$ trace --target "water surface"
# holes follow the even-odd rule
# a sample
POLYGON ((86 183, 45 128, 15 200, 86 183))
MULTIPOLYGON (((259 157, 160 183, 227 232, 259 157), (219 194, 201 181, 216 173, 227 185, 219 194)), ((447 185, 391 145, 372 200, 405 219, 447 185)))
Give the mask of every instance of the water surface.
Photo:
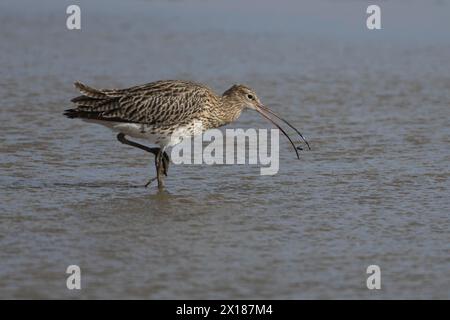
MULTIPOLYGON (((450 2, 438 0, 425 7, 414 1, 406 10, 402 1, 383 3, 383 31, 369 32, 364 24, 365 1, 284 2, 276 6, 268 1, 242 3, 234 1, 217 4, 193 1, 156 2, 150 1, 79 1, 82 11, 82 31, 68 31, 65 27, 67 1, 16 2, 7 0, 0 3, 0 84, 2 135, 0 153, 0 298, 249 298, 306 299, 450 298, 449 178, 450 54, 450 2), (98 87, 124 87, 166 78, 188 79, 205 83, 221 93, 234 83, 246 83, 257 91, 263 102, 287 118, 307 135, 313 148, 298 161, 286 140, 282 139, 279 174, 260 177, 258 166, 170 166, 166 192, 141 187, 154 173, 152 157, 115 141, 115 135, 103 127, 67 119, 60 115, 76 92, 71 84, 77 79, 98 87), (67 265, 78 264, 82 271, 82 291, 68 291, 65 285, 67 265), (369 291, 366 287, 366 268, 375 263, 382 269, 382 291, 369 291), (409 18, 417 23, 407 26, 409 18)), ((232 127, 270 128, 260 116, 248 111, 232 127)))

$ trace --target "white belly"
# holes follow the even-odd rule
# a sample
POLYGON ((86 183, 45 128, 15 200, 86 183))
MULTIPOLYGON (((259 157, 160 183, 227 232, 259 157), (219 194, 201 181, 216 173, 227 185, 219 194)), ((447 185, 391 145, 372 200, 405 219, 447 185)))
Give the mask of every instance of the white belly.
POLYGON ((105 126, 116 132, 120 132, 128 136, 139 139, 142 139, 152 144, 157 145, 161 147, 170 147, 175 145, 181 142, 183 138, 190 137, 193 135, 201 134, 203 130, 200 128, 193 128, 188 126, 182 127, 177 128, 173 134, 156 133, 159 131, 157 130, 153 130, 155 127, 151 126, 133 123, 119 122, 106 121, 96 120, 86 120, 84 121, 97 123, 105 126))

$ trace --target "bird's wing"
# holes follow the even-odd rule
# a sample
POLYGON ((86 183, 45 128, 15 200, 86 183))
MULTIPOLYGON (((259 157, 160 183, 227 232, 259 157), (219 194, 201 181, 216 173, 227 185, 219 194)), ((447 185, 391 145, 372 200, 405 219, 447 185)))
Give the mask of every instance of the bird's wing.
POLYGON ((70 117, 78 117, 98 120, 111 121, 128 122, 152 125, 170 126, 172 124, 177 124, 189 122, 199 116, 211 99, 215 99, 214 93, 207 87, 191 82, 169 80, 167 81, 159 81, 140 86, 133 87, 126 89, 95 89, 78 82, 74 84, 80 91, 82 95, 71 100, 76 104, 76 109, 66 110, 66 115, 70 117))

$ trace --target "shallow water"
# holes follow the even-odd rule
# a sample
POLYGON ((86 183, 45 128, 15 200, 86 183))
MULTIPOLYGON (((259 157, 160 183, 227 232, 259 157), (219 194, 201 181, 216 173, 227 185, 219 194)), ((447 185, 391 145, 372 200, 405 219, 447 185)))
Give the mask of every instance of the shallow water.
MULTIPOLYGON (((0 298, 331 298, 450 298, 449 184, 450 54, 450 2, 440 1, 424 8, 418 3, 409 6, 408 16, 419 24, 406 27, 401 2, 383 4, 383 30, 376 34, 364 29, 365 1, 283 3, 275 8, 266 0, 257 6, 230 2, 213 5, 194 1, 171 2, 129 1, 127 5, 114 1, 82 2, 82 31, 68 31, 65 27, 65 2, 44 0, 39 8, 30 1, 7 1, 0 3, 0 106, 3 138, 0 147, 0 298), (153 158, 117 142, 113 133, 100 126, 66 119, 60 115, 76 92, 71 84, 77 79, 98 87, 122 87, 168 78, 189 79, 205 83, 221 93, 236 82, 249 84, 266 104, 287 118, 307 135, 313 148, 298 161, 284 138, 281 143, 280 170, 276 176, 260 176, 258 166, 171 165, 165 193, 141 187, 153 173, 153 158), (65 270, 70 263, 82 267, 82 291, 67 291, 65 270), (366 268, 373 263, 382 267, 382 290, 366 289, 366 268)), ((269 124, 255 113, 247 112, 232 127, 269 128, 269 124)))

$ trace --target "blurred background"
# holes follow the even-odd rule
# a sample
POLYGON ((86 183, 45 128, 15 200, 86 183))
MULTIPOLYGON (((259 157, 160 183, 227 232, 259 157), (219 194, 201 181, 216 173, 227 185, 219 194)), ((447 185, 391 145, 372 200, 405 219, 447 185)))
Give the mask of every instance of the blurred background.
MULTIPOLYGON (((266 1, 147 1, 141 0, 119 1, 21 1, 3 0, 0 4, 0 108, 2 135, 0 152, 0 298, 45 298, 240 299, 357 299, 400 299, 450 299, 449 175, 450 63, 450 1, 266 1), (262 101, 303 131, 314 148, 298 161, 285 139, 281 141, 280 172, 275 176, 259 176, 259 167, 246 165, 200 166, 171 165, 165 193, 141 187, 154 174, 152 157, 117 142, 113 133, 102 127, 63 118, 62 112, 77 93, 72 84, 76 79, 98 88, 125 87, 162 79, 184 79, 202 82, 221 93, 235 83, 244 83, 255 89, 262 101), (81 266, 82 290, 68 291, 65 270, 70 263, 81 266), (381 30, 366 29, 366 7, 372 3, 381 6, 381 30), (81 7, 81 30, 66 29, 66 8, 73 3, 81 7), (382 290, 368 290, 366 268, 373 263, 381 267, 382 290)), ((270 128, 269 124, 255 113, 247 112, 232 127, 270 128)))

